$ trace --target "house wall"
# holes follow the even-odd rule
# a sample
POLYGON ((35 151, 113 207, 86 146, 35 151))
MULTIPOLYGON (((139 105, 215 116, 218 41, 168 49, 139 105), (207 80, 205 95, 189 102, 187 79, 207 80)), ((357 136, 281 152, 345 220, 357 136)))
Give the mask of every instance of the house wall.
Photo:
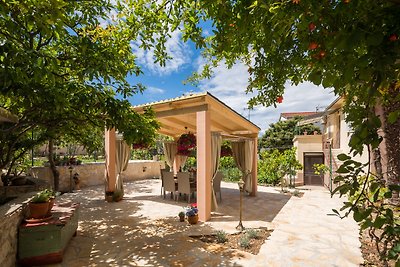
MULTIPOLYGON (((338 155, 343 153, 349 155, 351 150, 349 144, 350 139, 353 132, 352 128, 348 124, 345 120, 345 115, 342 109, 341 110, 342 104, 339 107, 335 106, 330 113, 329 112, 326 118, 326 122, 323 139, 323 144, 325 159, 325 165, 330 167, 330 153, 332 153, 332 171, 333 175, 332 179, 337 176, 336 171, 340 166, 342 162, 337 158, 338 155), (329 145, 327 141, 331 140, 332 147, 332 151, 329 150, 329 145)), ((365 163, 368 161, 368 154, 366 149, 364 149, 364 153, 360 156, 361 155, 352 156, 353 160, 365 163)), ((329 187, 331 183, 330 179, 331 179, 329 172, 324 175, 324 184, 329 187)), ((332 181, 332 190, 337 186, 332 181)))
MULTIPOLYGON (((293 138, 294 145, 297 149, 296 158, 303 166, 304 164, 304 153, 309 152, 322 152, 322 135, 298 135, 293 138)), ((296 182, 295 180, 296 185, 303 185, 304 183, 304 174, 303 170, 298 170, 297 173, 296 178, 296 182)))
MULTIPOLYGON (((165 167, 165 163, 162 161, 140 160, 130 160, 127 169, 122 174, 124 181, 130 181, 143 179, 158 178, 160 177, 160 169, 165 167)), ((94 163, 91 163, 73 166, 72 175, 79 173, 80 189, 89 186, 104 184, 105 170, 105 166, 104 162, 98 162, 94 163)), ((60 173, 60 178, 59 191, 65 192, 70 191, 70 187, 75 188, 74 182, 71 183, 69 166, 58 166, 57 168, 60 173)), ((32 167, 31 174, 36 178, 45 180, 54 187, 52 175, 51 171, 49 167, 32 167)))

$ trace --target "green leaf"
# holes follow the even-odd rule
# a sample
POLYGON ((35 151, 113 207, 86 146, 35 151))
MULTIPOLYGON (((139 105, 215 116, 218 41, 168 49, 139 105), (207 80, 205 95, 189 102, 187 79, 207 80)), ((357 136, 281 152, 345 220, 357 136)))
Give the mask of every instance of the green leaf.
POLYGON ((373 224, 373 226, 377 229, 383 228, 382 227, 385 223, 386 222, 386 218, 382 217, 383 216, 380 216, 376 217, 376 218, 373 224))
POLYGON ((316 85, 320 85, 321 83, 321 72, 319 71, 314 71, 312 72, 311 72, 308 78, 308 79, 316 85))
POLYGON ((384 197, 388 199, 392 198, 392 191, 389 191, 384 193, 384 197))
POLYGON ((348 173, 349 172, 347 168, 343 165, 341 165, 336 171, 336 173, 348 173))
POLYGON ((370 186, 370 190, 371 192, 375 192, 376 190, 380 185, 380 184, 376 182, 372 182, 370 186))
POLYGON ((390 190, 395 191, 400 191, 400 185, 397 185, 393 184, 388 186, 390 190))
POLYGON ((341 161, 345 161, 351 159, 351 157, 347 155, 342 153, 343 154, 340 154, 336 157, 341 161))

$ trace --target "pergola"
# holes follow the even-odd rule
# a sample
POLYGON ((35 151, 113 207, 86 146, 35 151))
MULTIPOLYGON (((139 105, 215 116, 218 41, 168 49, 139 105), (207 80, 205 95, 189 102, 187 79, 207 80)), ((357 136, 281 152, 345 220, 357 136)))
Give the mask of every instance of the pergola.
MULTIPOLYGON (((256 196, 257 188, 257 139, 260 128, 236 112, 228 106, 206 91, 205 93, 193 94, 183 96, 176 98, 132 107, 136 112, 141 113, 147 108, 151 107, 155 113, 155 115, 161 126, 159 133, 173 137, 176 141, 186 130, 196 134, 197 142, 197 204, 199 211, 199 219, 203 221, 209 220, 211 216, 211 196, 212 192, 211 183, 212 176, 211 165, 211 133, 216 132, 220 133, 222 137, 233 139, 250 139, 254 141, 254 145, 253 166, 251 174, 252 184, 252 196, 256 196)), ((115 181, 115 177, 112 165, 115 165, 115 144, 115 132, 109 131, 106 135, 107 168, 110 181, 115 181)))

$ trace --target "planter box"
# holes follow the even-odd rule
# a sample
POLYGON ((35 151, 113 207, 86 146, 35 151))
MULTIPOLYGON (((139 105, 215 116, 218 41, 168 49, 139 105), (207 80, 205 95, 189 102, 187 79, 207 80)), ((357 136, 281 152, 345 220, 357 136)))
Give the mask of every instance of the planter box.
POLYGON ((58 263, 62 261, 63 253, 69 241, 75 234, 78 226, 79 208, 79 204, 73 204, 67 207, 54 206, 52 210, 52 216, 49 220, 41 222, 24 222, 20 225, 19 230, 18 255, 18 263, 23 266, 41 265, 58 263))

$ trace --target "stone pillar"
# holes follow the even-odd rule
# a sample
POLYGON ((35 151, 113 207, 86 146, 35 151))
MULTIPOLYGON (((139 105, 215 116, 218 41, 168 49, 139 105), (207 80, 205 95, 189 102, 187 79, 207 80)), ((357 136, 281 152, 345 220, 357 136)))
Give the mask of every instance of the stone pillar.
POLYGON ((211 193, 212 195, 211 186, 211 134, 210 119, 210 115, 209 111, 201 111, 197 113, 197 204, 199 211, 199 220, 204 221, 208 221, 211 217, 211 193))

